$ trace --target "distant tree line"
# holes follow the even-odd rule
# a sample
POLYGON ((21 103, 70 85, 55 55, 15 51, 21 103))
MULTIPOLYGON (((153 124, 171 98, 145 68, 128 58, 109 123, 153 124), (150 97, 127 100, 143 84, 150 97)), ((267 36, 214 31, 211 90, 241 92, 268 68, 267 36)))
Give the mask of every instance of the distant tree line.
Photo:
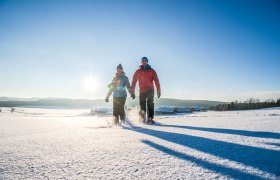
POLYGON ((251 98, 248 100, 243 102, 239 102, 237 101, 229 103, 219 104, 215 106, 211 106, 209 109, 209 110, 222 111, 241 110, 246 110, 257 109, 275 107, 280 107, 280 99, 279 97, 276 101, 273 99, 269 99, 261 103, 259 99, 255 99, 251 98))

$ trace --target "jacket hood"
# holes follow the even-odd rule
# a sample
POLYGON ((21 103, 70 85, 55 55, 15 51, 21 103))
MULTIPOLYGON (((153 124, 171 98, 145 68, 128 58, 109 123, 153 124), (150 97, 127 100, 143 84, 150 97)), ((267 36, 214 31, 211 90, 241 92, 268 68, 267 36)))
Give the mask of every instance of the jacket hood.
POLYGON ((146 66, 142 65, 139 66, 140 69, 144 70, 148 70, 152 69, 151 66, 152 65, 147 64, 146 66))
POLYGON ((122 72, 119 76, 117 73, 115 74, 117 78, 118 77, 125 76, 125 72, 122 72))

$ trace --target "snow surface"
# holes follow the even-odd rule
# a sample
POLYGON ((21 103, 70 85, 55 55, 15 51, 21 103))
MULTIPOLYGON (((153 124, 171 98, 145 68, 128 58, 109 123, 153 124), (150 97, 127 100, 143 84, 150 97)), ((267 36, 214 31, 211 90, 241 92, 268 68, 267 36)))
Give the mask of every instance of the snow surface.
POLYGON ((223 112, 202 112, 177 116, 156 116, 157 125, 142 125, 137 123, 137 110, 129 111, 129 122, 135 128, 107 127, 112 117, 103 117, 89 116, 89 110, 83 110, 20 108, 16 108, 15 112, 11 114, 10 109, 2 108, 0 115, 0 179, 280 179, 280 108, 258 110, 223 112))

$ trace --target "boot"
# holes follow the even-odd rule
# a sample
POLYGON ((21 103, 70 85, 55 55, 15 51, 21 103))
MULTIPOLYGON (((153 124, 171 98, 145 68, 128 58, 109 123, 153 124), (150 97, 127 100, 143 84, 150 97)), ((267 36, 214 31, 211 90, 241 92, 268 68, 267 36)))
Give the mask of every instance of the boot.
POLYGON ((139 110, 139 122, 141 123, 145 123, 145 113, 142 109, 140 112, 139 110))
POLYGON ((147 124, 155 124, 155 121, 151 118, 150 117, 147 121, 147 124))
POLYGON ((113 121, 113 125, 119 125, 119 119, 116 117, 114 117, 113 121))

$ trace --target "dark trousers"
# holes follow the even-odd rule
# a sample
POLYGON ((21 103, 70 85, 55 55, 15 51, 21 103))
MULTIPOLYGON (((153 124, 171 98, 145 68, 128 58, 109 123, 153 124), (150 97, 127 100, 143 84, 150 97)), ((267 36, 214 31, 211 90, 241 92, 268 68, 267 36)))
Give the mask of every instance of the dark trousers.
POLYGON ((113 114, 117 121, 120 119, 121 120, 125 120, 126 116, 125 115, 124 104, 125 106, 126 97, 113 97, 113 114))
POLYGON ((154 117, 154 90, 150 90, 152 91, 142 92, 140 92, 139 100, 140 102, 140 107, 142 111, 146 114, 146 110, 147 112, 148 119, 149 118, 153 119, 154 117), (148 108, 148 112, 146 109, 146 104, 148 108))

